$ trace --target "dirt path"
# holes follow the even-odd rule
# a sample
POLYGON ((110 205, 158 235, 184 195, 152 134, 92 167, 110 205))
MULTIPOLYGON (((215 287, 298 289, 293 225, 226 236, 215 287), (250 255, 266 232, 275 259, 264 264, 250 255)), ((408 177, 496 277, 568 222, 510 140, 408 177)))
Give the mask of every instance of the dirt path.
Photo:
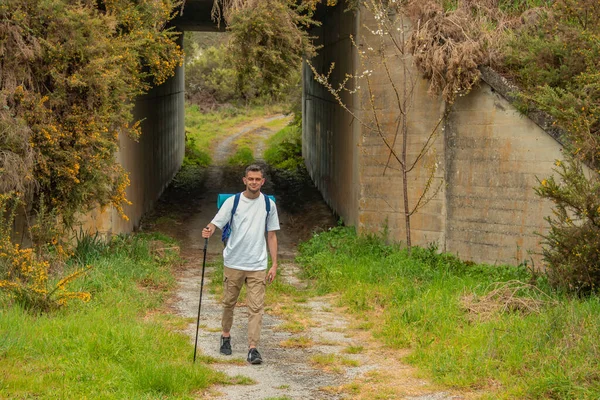
MULTIPOLYGON (((233 356, 221 356, 218 351, 220 330, 221 306, 217 297, 207 289, 214 269, 209 265, 205 278, 198 344, 199 353, 218 359, 213 367, 231 376, 242 376, 250 379, 236 379, 249 384, 220 386, 202 394, 199 398, 238 399, 340 399, 344 398, 379 399, 462 399, 471 397, 437 390, 425 381, 417 378, 414 369, 402 363, 401 359, 406 353, 384 348, 372 338, 368 330, 337 306, 334 297, 308 298, 301 302, 286 299, 277 304, 268 304, 263 321, 260 350, 264 360, 263 365, 253 366, 246 363, 247 311, 243 304, 238 305, 232 330, 233 356), (285 327, 290 323, 281 314, 293 309, 293 318, 302 319, 305 328, 299 332, 285 327)), ((207 169, 202 189, 191 196, 174 196, 180 201, 189 201, 194 204, 184 207, 169 200, 164 200, 149 227, 177 237, 181 243, 181 255, 186 261, 179 274, 176 293, 169 303, 172 310, 190 321, 186 331, 193 343, 195 335, 204 242, 199 234, 217 211, 215 201, 217 193, 233 193, 243 190, 240 173, 230 171, 223 165, 235 140, 243 135, 252 134, 264 140, 275 132, 263 125, 281 115, 240 126, 238 131, 217 145, 214 156, 216 164, 207 169), (179 208, 186 208, 188 212, 182 214, 179 208), (170 218, 159 218, 166 215, 177 215, 170 218)), ((303 193, 310 203, 302 215, 293 214, 278 205, 281 227, 279 234, 280 273, 278 278, 302 289, 306 285, 297 275, 298 268, 293 261, 298 241, 306 239, 313 230, 325 229, 335 224, 335 219, 323 201, 313 193, 303 193)), ((222 244, 215 234, 209 245, 207 254, 208 264, 221 260, 222 244)), ((279 193, 268 175, 265 193, 279 193)), ((261 151, 264 147, 259 142, 255 148, 261 151)))

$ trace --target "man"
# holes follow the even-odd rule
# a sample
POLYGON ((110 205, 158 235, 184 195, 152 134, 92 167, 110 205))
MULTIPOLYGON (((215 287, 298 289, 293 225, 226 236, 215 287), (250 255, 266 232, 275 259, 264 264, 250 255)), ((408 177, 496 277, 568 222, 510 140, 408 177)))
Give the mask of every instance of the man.
POLYGON ((259 165, 250 165, 246 169, 243 181, 247 189, 241 193, 233 219, 231 215, 234 203, 234 196, 229 197, 223 204, 214 218, 202 232, 202 238, 210 238, 217 228, 222 229, 231 220, 231 233, 223 252, 224 262, 224 285, 222 325, 220 352, 226 355, 232 355, 230 330, 233 322, 234 309, 243 284, 247 286, 246 300, 249 314, 248 327, 248 339, 249 349, 247 361, 253 364, 262 364, 262 359, 257 347, 260 337, 266 283, 274 280, 277 270, 277 242, 276 231, 280 229, 277 211, 275 203, 260 192, 261 188, 265 182, 264 173, 259 165), (271 267, 267 273, 267 241, 272 263, 271 267), (270 201, 270 209, 267 214, 266 201, 270 201), (265 232, 267 232, 267 239, 265 242, 265 232))

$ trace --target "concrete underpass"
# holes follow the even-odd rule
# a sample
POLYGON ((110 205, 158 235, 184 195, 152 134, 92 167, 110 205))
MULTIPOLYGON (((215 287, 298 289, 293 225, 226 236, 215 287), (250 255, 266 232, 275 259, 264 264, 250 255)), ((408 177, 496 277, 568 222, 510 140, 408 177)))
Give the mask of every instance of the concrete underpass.
MULTIPOLYGON (((508 85, 492 73, 483 76, 482 84, 467 96, 458 99, 443 122, 436 128, 435 124, 445 112, 445 105, 441 99, 427 93, 428 82, 412 67, 410 73, 415 83, 410 116, 407 120, 410 142, 418 147, 433 129, 437 129, 435 142, 422 167, 416 168, 410 182, 409 199, 413 202, 421 195, 428 182, 428 170, 435 166, 433 181, 440 189, 428 204, 411 217, 413 244, 426 245, 433 243, 441 250, 457 254, 462 258, 480 262, 516 264, 539 260, 539 256, 529 253, 539 251, 540 237, 534 233, 546 230, 544 216, 551 214, 550 205, 537 197, 532 189, 537 183, 537 177, 550 175, 555 158, 561 158, 562 146, 537 123, 520 114, 505 97, 508 85)), ((385 227, 391 240, 405 241, 403 198, 399 171, 385 167, 390 152, 378 137, 357 123, 314 78, 306 63, 303 68, 303 153, 309 173, 329 205, 348 224, 355 225, 360 232, 380 232, 385 227)), ((184 69, 179 67, 174 77, 136 101, 135 117, 142 120, 142 136, 138 144, 122 137, 119 160, 130 173, 131 186, 127 195, 133 204, 125 208, 130 220, 125 222, 114 212, 90 215, 90 228, 111 233, 129 232, 134 229, 145 212, 149 211, 180 167, 184 154, 185 137, 184 118, 184 69)), ((310 61, 320 73, 327 72, 332 62, 337 66, 331 79, 339 82, 346 73, 353 73, 360 67, 356 49, 349 38, 351 34, 362 47, 376 39, 366 27, 373 23, 373 17, 363 10, 345 12, 343 5, 319 10, 317 17, 323 23, 311 32, 320 46, 319 55, 310 61)), ((183 13, 172 22, 177 30, 219 30, 210 19, 213 0, 188 0, 183 13)), ((381 99, 393 99, 389 83, 380 66, 374 64, 373 91, 381 99)), ((364 113, 368 104, 366 93, 359 92, 343 96, 344 103, 356 114, 364 113)), ((381 105, 382 123, 393 125, 397 117, 392 100, 381 105)), ((396 70, 394 79, 403 79, 396 70)), ((411 30, 407 21, 402 29, 411 30)))

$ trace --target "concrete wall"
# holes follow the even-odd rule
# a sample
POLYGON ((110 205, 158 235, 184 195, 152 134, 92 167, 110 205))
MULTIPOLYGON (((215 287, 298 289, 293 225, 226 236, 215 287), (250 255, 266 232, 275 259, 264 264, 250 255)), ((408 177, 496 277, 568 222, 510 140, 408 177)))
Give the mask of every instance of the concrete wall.
MULTIPOLYGON (((309 173, 329 204, 347 223, 356 224, 358 220, 358 201, 360 189, 358 167, 357 145, 359 141, 360 128, 353 120, 350 114, 340 108, 335 99, 319 84, 313 78, 313 74, 308 65, 303 65, 303 153, 309 173)), ((356 64, 356 55, 349 35, 356 36, 357 24, 354 13, 344 12, 341 5, 332 10, 327 6, 327 14, 322 16, 327 22, 312 33, 319 38, 318 45, 323 46, 319 56, 310 61, 319 73, 327 73, 334 62, 335 68, 331 78, 336 82, 341 82, 345 73, 354 69, 356 64)), ((356 96, 345 93, 343 99, 350 109, 358 111, 355 107, 356 96)))
MULTIPOLYGON (((404 188, 400 162, 395 157, 401 158, 403 143, 402 126, 406 122, 406 166, 416 163, 415 169, 407 174, 408 212, 412 212, 422 197, 437 194, 416 213, 410 217, 412 244, 424 244, 432 242, 444 243, 445 221, 445 210, 443 176, 444 145, 440 138, 443 133, 440 123, 444 110, 444 105, 439 98, 433 98, 427 94, 427 83, 414 68, 410 57, 402 55, 402 49, 396 48, 391 41, 384 39, 383 46, 380 37, 363 28, 360 33, 360 38, 367 55, 367 61, 361 70, 373 71, 369 79, 370 92, 362 89, 368 85, 363 78, 361 85, 361 104, 363 117, 369 127, 379 125, 380 129, 363 128, 359 167, 361 179, 360 217, 358 227, 360 231, 375 232, 387 229, 391 239, 406 242, 406 210, 404 202, 404 188), (427 145, 429 139, 433 145, 418 162, 419 156, 427 145), (384 142, 384 138, 393 148, 393 153, 384 142), (373 93, 373 105, 368 96, 373 93), (386 72, 384 60, 388 67, 386 72)), ((360 12, 360 25, 372 27, 372 31, 377 31, 376 22, 370 12, 360 12)), ((407 19, 399 22, 398 29, 410 30, 410 23, 407 19)))
MULTIPOLYGON (((543 178, 551 174, 554 161, 561 158, 561 145, 536 124, 521 114, 503 97, 484 82, 467 96, 458 99, 436 131, 435 126, 446 110, 442 99, 427 94, 427 81, 421 78, 409 58, 406 74, 402 70, 401 56, 394 56, 387 46, 389 53, 386 59, 393 66, 391 79, 400 89, 406 81, 413 94, 407 114, 408 137, 407 154, 409 162, 415 159, 432 131, 436 132, 435 142, 422 161, 409 175, 409 205, 414 206, 432 176, 430 194, 439 186, 439 191, 428 204, 411 217, 412 244, 425 245, 435 241, 440 249, 477 262, 518 264, 532 259, 539 267, 540 256, 528 252, 540 252, 539 238, 534 232, 546 231, 544 217, 551 214, 550 203, 539 198, 533 191, 537 177, 543 178)), ((360 232, 380 232, 387 226, 390 240, 406 241, 402 183, 398 164, 376 131, 351 125, 352 120, 339 115, 345 112, 328 98, 305 70, 304 152, 309 170, 328 202, 345 221, 356 226, 360 232), (340 180, 349 176, 359 186, 358 193, 348 190, 340 190, 340 180), (319 96, 319 102, 311 103, 310 96, 319 96), (349 135, 350 125, 359 131, 349 135)), ((385 137, 397 153, 401 153, 401 140, 394 134, 399 115, 391 82, 386 76, 381 59, 375 59, 368 68, 373 70, 370 87, 376 101, 376 112, 385 137)), ((346 67, 340 74, 365 68, 355 60, 356 52, 343 41, 332 41, 321 50, 315 63, 325 70, 324 61, 336 60, 336 67, 346 67)), ((374 27, 375 20, 362 9, 352 26, 361 27, 357 32, 362 48, 375 47, 379 39, 362 26, 374 27)), ((353 99, 353 110, 365 121, 374 121, 368 95, 363 91, 353 99)), ((330 17, 336 20, 350 17, 333 13, 330 17)), ((405 20, 401 29, 410 30, 410 26, 405 20)), ((327 27, 330 20, 322 20, 327 27)))
MULTIPOLYGON (((143 214, 150 210, 179 169, 183 160, 185 148, 184 103, 184 67, 177 67, 175 75, 160 86, 152 89, 148 94, 139 97, 135 102, 134 116, 136 120, 141 120, 142 134, 137 142, 126 136, 120 136, 120 149, 117 155, 117 159, 129 174, 131 184, 127 189, 127 199, 133 203, 123 208, 129 220, 125 220, 112 208, 104 210, 96 209, 82 219, 82 225, 85 230, 96 231, 107 234, 117 234, 131 231, 137 227, 143 214)), ((182 46, 183 37, 181 36, 178 44, 182 46)))
MULTIPOLYGON (((540 238, 533 233, 546 231, 547 225, 543 218, 551 213, 550 202, 541 200, 532 189, 537 183, 536 176, 542 179, 552 174, 552 168, 556 159, 562 159, 561 145, 533 122, 521 114, 503 97, 484 82, 467 96, 459 99, 455 104, 446 124, 445 137, 446 151, 447 217, 446 248, 468 260, 518 264, 531 258, 526 251, 539 249, 540 238)), ((539 256, 532 255, 533 260, 539 265, 539 256)))

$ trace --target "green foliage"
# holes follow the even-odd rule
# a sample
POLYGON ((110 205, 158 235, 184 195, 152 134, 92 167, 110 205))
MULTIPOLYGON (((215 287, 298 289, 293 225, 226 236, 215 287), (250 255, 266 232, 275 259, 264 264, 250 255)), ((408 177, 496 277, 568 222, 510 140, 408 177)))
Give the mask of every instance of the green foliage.
POLYGON ((186 79, 186 95, 191 102, 204 104, 209 101, 220 104, 237 99, 240 95, 236 93, 235 80, 235 72, 231 65, 225 45, 221 45, 218 47, 210 47, 201 51, 197 57, 186 63, 185 69, 186 79))
POLYGON ((595 1, 558 0, 548 7, 532 22, 514 33, 505 50, 505 67, 525 90, 521 99, 553 116, 556 123, 566 131, 564 139, 568 162, 558 164, 559 183, 552 177, 543 180, 535 192, 554 203, 554 216, 546 218, 549 224, 549 233, 545 235, 543 254, 550 274, 551 282, 555 287, 579 293, 597 290, 600 279, 598 249, 599 242, 597 207, 600 203, 597 174, 584 174, 581 161, 595 167, 600 153, 600 46, 600 9, 595 1))
POLYGON ((228 13, 228 32, 220 42, 205 35, 186 40, 186 50, 191 50, 186 59, 186 94, 189 101, 198 105, 205 110, 211 110, 224 103, 251 103, 269 101, 287 101, 291 97, 298 97, 300 92, 300 71, 302 55, 315 53, 305 28, 314 22, 310 19, 316 2, 310 1, 305 4, 284 0, 232 2, 232 9, 228 13))
POLYGON ((595 1, 558 0, 539 15, 537 19, 514 33, 505 50, 504 66, 525 90, 524 98, 554 117, 557 123, 568 132, 567 143, 572 154, 589 161, 596 159, 599 153, 598 142, 598 128, 600 124, 600 76, 597 72, 600 68, 600 9, 595 1))
MULTIPOLYGON (((206 168, 198 165, 188 164, 184 164, 177 173, 170 185, 179 192, 183 194, 184 193, 188 196, 198 192, 203 187, 202 185, 204 181, 206 168)), ((178 201, 177 199, 169 200, 167 196, 164 201, 178 201)))
POLYGON ((140 133, 139 123, 133 122, 132 109, 135 97, 166 80, 182 60, 182 52, 175 42, 175 33, 163 29, 180 1, 132 2, 127 0, 93 1, 42 0, 36 1, 6 0, 0 6, 0 45, 2 77, 0 84, 0 170, 6 171, 10 179, 1 183, 1 191, 20 190, 24 199, 37 199, 36 193, 44 193, 50 211, 54 211, 68 227, 72 225, 76 214, 100 205, 113 205, 121 214, 129 181, 126 173, 115 161, 119 134, 137 137, 140 133))
POLYGON ((543 254, 551 284, 556 287, 581 294, 599 290, 600 284, 600 180, 595 173, 585 175, 581 162, 571 159, 567 164, 557 161, 556 173, 559 179, 552 177, 542 180, 536 190, 539 195, 550 200, 554 203, 554 216, 546 218, 550 228, 548 233, 544 235, 544 243, 543 254))
POLYGON ((235 154, 230 157, 227 161, 229 165, 234 166, 246 166, 251 164, 254 162, 254 158, 252 150, 249 147, 243 146, 237 149, 235 154))
POLYGON ((79 288, 93 293, 92 300, 82 307, 68 307, 53 315, 33 316, 18 307, 7 308, 0 315, 0 329, 3 333, 0 343, 0 372, 3 376, 0 394, 2 398, 97 398, 143 399, 193 399, 211 384, 229 382, 227 377, 208 368, 204 362, 191 363, 193 349, 186 335, 175 331, 175 327, 187 324, 185 320, 155 312, 162 304, 174 282, 169 266, 176 255, 168 251, 161 257, 151 249, 161 242, 164 247, 171 247, 172 240, 161 236, 136 235, 115 237, 109 243, 85 238, 85 251, 90 253, 94 268, 84 281, 78 281, 79 288))
POLYGON ((274 168, 294 171, 304 167, 304 160, 302 156, 302 147, 301 126, 297 124, 292 124, 279 131, 267 141, 268 148, 264 151, 264 160, 274 168))
POLYGON ((298 76, 303 56, 312 56, 314 49, 305 28, 314 23, 310 18, 311 6, 297 5, 295 1, 279 0, 248 1, 246 6, 236 9, 231 15, 228 26, 231 37, 228 47, 231 57, 232 66, 236 73, 236 89, 244 99, 267 96, 277 99, 285 95, 288 89, 291 76, 298 76))
POLYGON ((357 235, 352 228, 338 227, 315 236, 301 246, 298 260, 319 293, 337 293, 341 305, 349 308, 364 326, 372 326, 373 334, 392 347, 411 348, 410 354, 406 360, 421 367, 436 382, 459 388, 480 388, 483 396, 496 399, 533 398, 598 398, 600 394, 597 377, 600 366, 600 333, 597 324, 600 313, 600 300, 596 295, 583 299, 564 298, 552 293, 549 287, 541 285, 543 291, 522 283, 531 278, 528 271, 520 267, 480 265, 464 262, 449 254, 439 254, 434 245, 426 249, 414 247, 411 256, 397 245, 387 245, 381 237, 357 235), (519 290, 507 291, 504 296, 490 297, 494 288, 516 282, 519 290), (511 300, 523 305, 536 304, 540 307, 530 312, 525 308, 510 308, 511 300), (465 300, 470 298, 480 299, 467 308, 465 300), (500 310, 487 315, 481 311, 495 308, 500 310), (475 305, 482 306, 477 313, 475 305))
POLYGON ((75 262, 82 265, 88 265, 106 253, 108 246, 104 239, 99 232, 93 234, 84 231, 81 227, 79 231, 75 236, 75 246, 72 257, 75 262))
POLYGON ((186 135, 185 144, 185 154, 183 162, 183 165, 192 165, 203 166, 205 167, 211 164, 211 158, 209 154, 205 150, 201 150, 196 143, 197 139, 195 137, 186 135))

